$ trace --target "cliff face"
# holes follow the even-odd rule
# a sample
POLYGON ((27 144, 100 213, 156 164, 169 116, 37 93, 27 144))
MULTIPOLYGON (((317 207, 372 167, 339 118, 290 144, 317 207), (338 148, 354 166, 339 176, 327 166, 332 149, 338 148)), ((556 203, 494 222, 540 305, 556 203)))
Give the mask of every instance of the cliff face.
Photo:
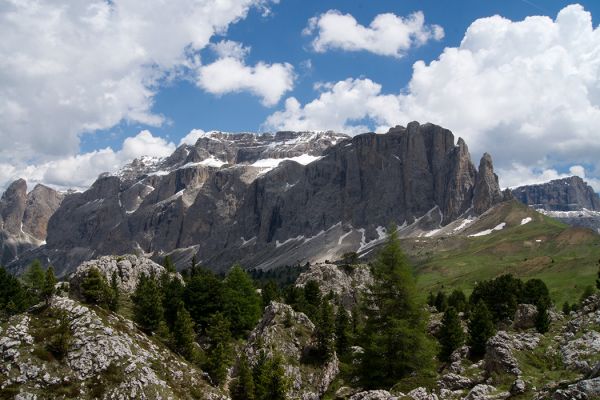
POLYGON ((386 134, 367 133, 352 138, 334 133, 302 133, 286 132, 260 136, 248 134, 226 135, 217 133, 205 135, 193 146, 182 145, 166 160, 137 160, 117 174, 101 176, 87 192, 69 195, 49 220, 47 245, 29 253, 15 268, 36 257, 65 268, 62 273, 93 257, 134 252, 159 259, 169 252, 181 266, 193 255, 213 269, 226 269, 235 261, 247 267, 268 268, 277 265, 336 258, 344 252, 357 250, 385 234, 385 227, 395 224, 402 229, 418 223, 429 229, 438 228, 466 214, 480 214, 502 199, 489 155, 484 156, 478 172, 471 161, 467 145, 460 139, 456 145, 452 132, 438 126, 413 122, 406 127, 395 127, 386 134))
POLYGON ((526 204, 538 209, 542 209, 548 211, 575 211, 585 209, 592 211, 600 211, 600 198, 588 184, 581 178, 577 176, 551 181, 543 184, 531 185, 519 187, 512 191, 514 197, 526 204))
POLYGON ((7 189, 0 200, 0 263, 5 264, 13 260, 21 254, 40 245, 46 239, 48 219, 58 209, 63 197, 61 193, 42 185, 36 185, 31 192, 27 194, 27 184, 22 178, 12 183, 7 189))

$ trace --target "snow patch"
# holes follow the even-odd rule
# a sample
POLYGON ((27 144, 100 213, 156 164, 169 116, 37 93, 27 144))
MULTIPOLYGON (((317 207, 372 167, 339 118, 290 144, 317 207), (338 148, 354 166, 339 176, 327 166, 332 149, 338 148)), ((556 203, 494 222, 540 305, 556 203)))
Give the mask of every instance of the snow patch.
POLYGON ((307 165, 323 157, 318 156, 314 156, 308 154, 304 154, 295 157, 281 158, 275 158, 259 159, 250 166, 262 169, 261 173, 259 174, 263 174, 275 168, 282 162, 287 160, 296 162, 303 165, 307 165))
POLYGON ((463 220, 459 226, 453 229, 453 232, 457 232, 462 230, 476 220, 477 219, 472 219, 466 218, 468 219, 463 220))
POLYGON ((495 231, 498 231, 503 230, 507 223, 503 222, 494 227, 494 228, 482 231, 475 234, 469 235, 469 237, 476 237, 485 236, 490 234, 495 231))
POLYGON ((523 219, 522 218, 521 225, 524 225, 532 221, 532 218, 531 217, 527 217, 523 219))
POLYGON ((280 241, 276 240, 276 248, 278 248, 285 245, 290 242, 294 241, 298 241, 303 239, 304 237, 303 235, 299 235, 299 236, 291 238, 288 239, 283 242, 278 242, 280 241))
POLYGON ((343 240, 352 233, 353 233, 353 230, 350 230, 350 231, 340 236, 340 238, 338 240, 338 245, 342 245, 343 240))

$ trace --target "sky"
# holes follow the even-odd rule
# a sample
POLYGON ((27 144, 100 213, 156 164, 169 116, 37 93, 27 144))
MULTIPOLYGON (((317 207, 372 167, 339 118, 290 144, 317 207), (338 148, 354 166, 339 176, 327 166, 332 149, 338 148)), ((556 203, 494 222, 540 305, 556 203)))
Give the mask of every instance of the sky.
POLYGON ((112 172, 139 156, 167 157, 181 143, 193 143, 200 133, 212 130, 266 132, 281 130, 332 130, 353 135, 367 131, 386 132, 390 127, 415 121, 439 124, 466 140, 475 164, 485 151, 492 155, 502 188, 540 182, 576 174, 583 177, 600 192, 600 3, 595 0, 573 3, 555 0, 473 0, 445 2, 437 0, 151 0, 142 2, 135 0, 0 0, 0 140, 0 189, 19 177, 27 179, 31 190, 37 182, 61 189, 86 189, 101 172, 112 172))

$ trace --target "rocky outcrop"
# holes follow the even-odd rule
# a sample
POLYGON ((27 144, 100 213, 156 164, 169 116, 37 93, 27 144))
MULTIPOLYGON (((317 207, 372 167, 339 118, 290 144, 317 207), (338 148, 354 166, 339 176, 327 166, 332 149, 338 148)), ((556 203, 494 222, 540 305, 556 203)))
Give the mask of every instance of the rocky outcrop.
POLYGON ((461 216, 480 213, 502 199, 489 156, 484 156, 479 173, 472 164, 466 143, 461 139, 455 144, 454 134, 436 125, 413 122, 406 127, 395 127, 386 134, 365 133, 352 138, 334 133, 306 133, 280 132, 274 135, 230 135, 215 133, 203 135, 194 146, 183 145, 165 160, 137 160, 118 174, 101 176, 87 191, 68 196, 49 221, 47 245, 22 257, 16 267, 37 258, 69 271, 82 262, 95 257, 112 254, 150 254, 155 259, 172 252, 179 267, 187 265, 192 255, 213 269, 224 270, 237 261, 246 267, 266 269, 281 265, 334 260, 347 252, 365 253, 385 237, 385 227, 392 223, 402 228, 405 235, 410 235, 417 224, 420 231, 440 228, 461 216))
POLYGON ((81 284, 86 277, 88 271, 92 268, 98 269, 107 282, 111 282, 113 272, 116 273, 118 287, 122 292, 130 294, 134 292, 140 277, 143 274, 149 277, 152 276, 158 278, 166 271, 164 267, 144 257, 140 257, 133 255, 125 255, 121 256, 105 256, 96 260, 92 260, 82 263, 69 278, 71 291, 78 294, 81 284))
POLYGON ((535 321, 538 313, 536 306, 529 304, 519 304, 515 313, 515 316, 513 320, 513 327, 516 329, 526 330, 535 327, 535 321))
POLYGON ((51 216, 58 208, 63 198, 63 194, 43 185, 36 185, 31 192, 27 194, 27 184, 25 180, 19 179, 8 186, 0 201, 0 264, 5 265, 14 260, 26 251, 38 247, 45 241, 47 234, 47 225, 51 216))
POLYGON ((549 211, 573 211, 585 209, 593 211, 600 211, 600 198, 596 192, 581 178, 577 176, 550 181, 546 183, 519 187, 512 190, 513 196, 522 202, 537 209, 541 209, 549 211))
POLYGON ((496 335, 489 339, 486 345, 485 362, 485 369, 488 374, 493 372, 504 373, 508 373, 520 377, 521 373, 518 362, 513 353, 514 350, 533 350, 539 343, 541 335, 534 333, 524 333, 510 334, 505 331, 498 331, 496 335))
POLYGON ((300 398, 304 400, 319 399, 328 388, 339 372, 337 355, 317 368, 314 364, 304 362, 306 355, 310 352, 313 341, 314 325, 305 314, 295 311, 289 306, 281 303, 273 302, 265 309, 262 319, 251 333, 244 351, 248 357, 250 364, 255 364, 261 352, 265 352, 268 357, 279 356, 283 358, 287 376, 291 379, 292 386, 288 398, 300 398))
POLYGON ((323 263, 317 263, 309 266, 308 270, 300 274, 296 280, 295 285, 298 287, 303 287, 310 281, 314 281, 318 282, 321 293, 324 296, 333 293, 339 298, 341 302, 347 310, 351 310, 353 306, 358 303, 360 294, 370 289, 369 288, 373 282, 373 278, 368 265, 364 264, 352 265, 339 265, 323 263))
POLYGON ((55 297, 48 309, 41 309, 30 315, 18 315, 12 318, 1 328, 0 353, 4 361, 0 365, 0 380, 3 390, 10 387, 12 392, 37 398, 52 398, 60 392, 69 398, 103 398, 136 399, 173 398, 203 398, 210 399, 225 398, 217 390, 210 387, 204 379, 202 372, 191 366, 159 344, 137 330, 130 321, 113 314, 100 316, 97 312, 66 297, 55 297), (51 355, 47 346, 62 320, 67 321, 70 335, 65 352, 61 358, 51 355))
POLYGON ((577 384, 570 385, 565 389, 560 389, 555 392, 552 398, 554 400, 588 400, 600 398, 600 378, 596 378, 592 379, 579 381, 577 384))

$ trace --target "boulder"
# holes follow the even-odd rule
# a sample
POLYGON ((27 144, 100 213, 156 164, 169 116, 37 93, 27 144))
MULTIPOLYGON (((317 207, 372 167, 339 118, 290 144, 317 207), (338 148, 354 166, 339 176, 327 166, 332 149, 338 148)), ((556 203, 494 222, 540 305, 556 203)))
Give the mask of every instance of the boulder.
POLYGON ((535 321, 537 317, 537 307, 533 305, 529 304, 519 304, 515 313, 513 321, 513 328, 522 330, 529 329, 535 327, 535 321))
POLYGON ((360 392, 350 397, 350 400, 398 400, 398 396, 393 396, 390 392, 383 390, 373 390, 367 391, 360 392))

